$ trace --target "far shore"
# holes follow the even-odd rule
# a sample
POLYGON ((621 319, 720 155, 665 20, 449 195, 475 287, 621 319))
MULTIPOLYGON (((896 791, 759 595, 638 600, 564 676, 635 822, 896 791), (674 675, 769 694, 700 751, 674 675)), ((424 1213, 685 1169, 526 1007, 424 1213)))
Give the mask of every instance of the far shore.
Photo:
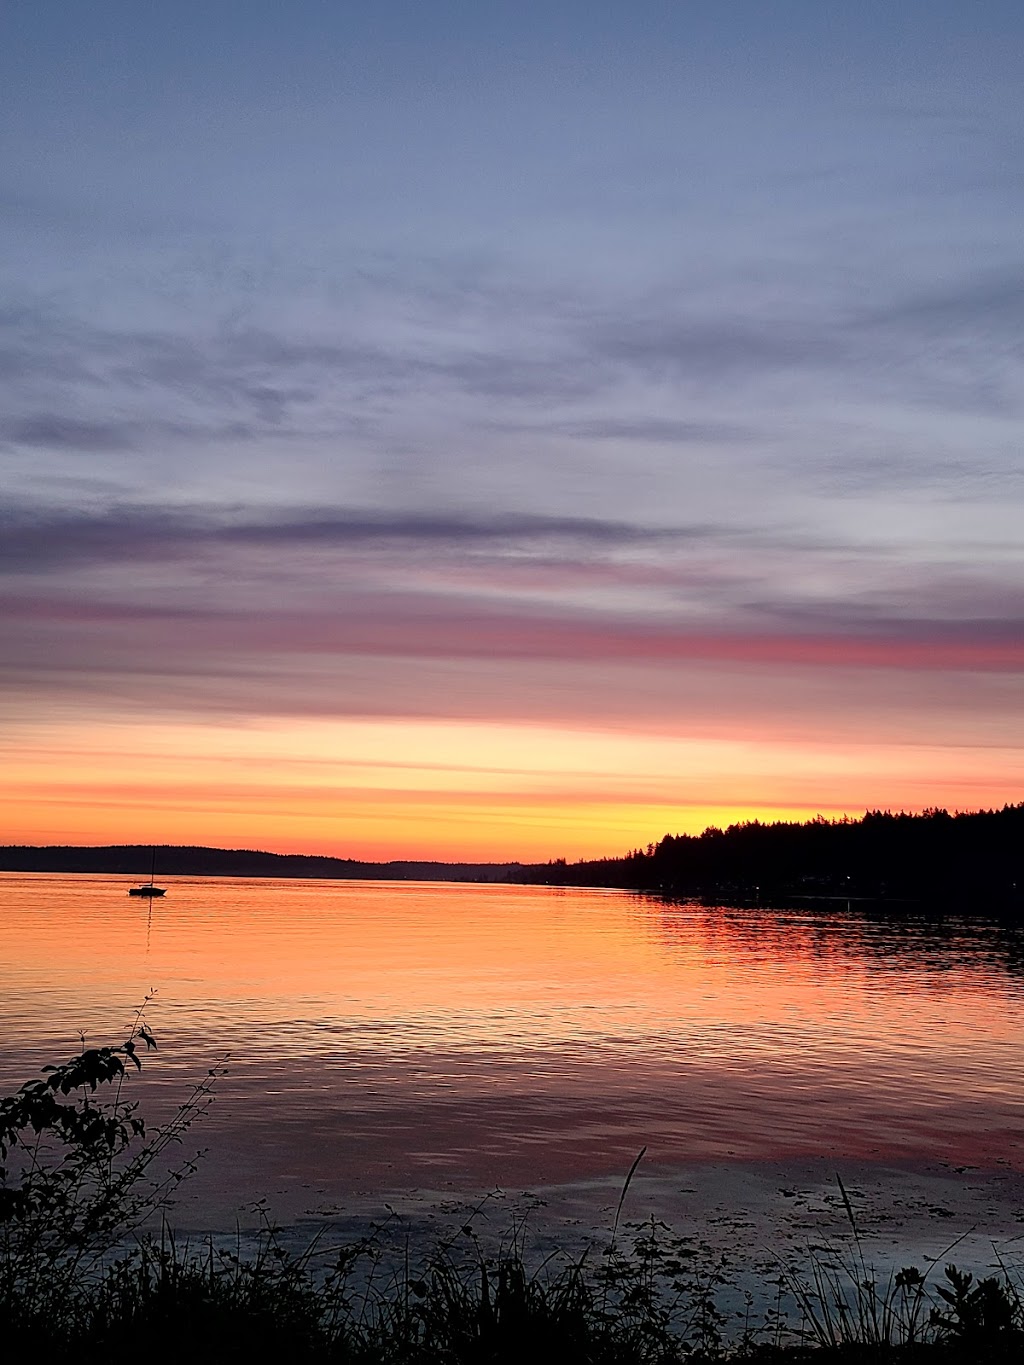
POLYGON ((1024 880, 1019 852, 1024 835, 1024 802, 999 809, 956 813, 934 806, 917 814, 868 809, 859 819, 780 821, 746 820, 723 829, 710 825, 699 835, 666 835, 658 842, 625 854, 570 861, 561 856, 539 864, 511 860, 471 862, 413 859, 378 862, 342 857, 180 845, 0 846, 0 871, 123 875, 138 878, 227 877, 511 883, 624 890, 722 904, 785 905, 794 901, 831 907, 844 903, 881 903, 898 911, 923 904, 964 914, 1024 915, 1024 880))

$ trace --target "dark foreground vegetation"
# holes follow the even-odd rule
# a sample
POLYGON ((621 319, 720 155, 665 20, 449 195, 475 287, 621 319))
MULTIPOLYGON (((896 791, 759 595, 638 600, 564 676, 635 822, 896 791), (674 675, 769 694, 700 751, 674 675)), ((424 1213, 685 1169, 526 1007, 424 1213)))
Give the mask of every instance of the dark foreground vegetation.
POLYGON ((952 1267, 923 1273, 912 1267, 880 1275, 868 1264, 858 1241, 853 1209, 842 1191, 854 1238, 846 1255, 810 1254, 804 1267, 782 1266, 758 1321, 750 1293, 723 1306, 730 1286, 729 1265, 658 1223, 611 1229, 607 1245, 585 1254, 531 1260, 522 1221, 497 1245, 484 1245, 470 1222, 420 1256, 384 1240, 384 1226, 354 1244, 292 1252, 268 1221, 249 1254, 210 1239, 195 1247, 177 1242, 167 1230, 146 1231, 192 1163, 184 1159, 168 1175, 159 1169, 209 1103, 216 1074, 205 1077, 165 1128, 149 1133, 128 1093, 131 1072, 141 1070, 140 1049, 156 1046, 140 1018, 122 1046, 88 1049, 0 1102, 0 1336, 10 1361, 89 1362, 338 1362, 347 1365, 479 1365, 555 1361, 570 1365, 671 1365, 675 1362, 919 1362, 923 1364, 1016 1361, 1024 1356, 1024 1312, 1020 1281, 1010 1269, 981 1281, 952 1267))
POLYGON ((1003 907, 1020 910, 1024 905, 1024 807, 1023 803, 998 810, 951 814, 942 808, 916 815, 869 810, 862 819, 827 820, 821 817, 804 823, 751 821, 721 829, 710 827, 699 836, 672 835, 623 857, 568 864, 562 861, 520 868, 514 879, 542 883, 632 888, 683 896, 712 896, 724 901, 755 898, 765 902, 798 898, 860 898, 958 903, 960 909, 1003 907))

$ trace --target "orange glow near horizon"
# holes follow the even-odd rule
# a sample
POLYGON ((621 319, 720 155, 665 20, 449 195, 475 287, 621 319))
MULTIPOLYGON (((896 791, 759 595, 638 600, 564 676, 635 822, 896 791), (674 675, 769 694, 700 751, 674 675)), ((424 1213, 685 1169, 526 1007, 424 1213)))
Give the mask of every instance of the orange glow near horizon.
POLYGON ((493 861, 614 856, 670 833, 691 833, 748 819, 800 819, 862 814, 865 808, 919 809, 938 803, 962 810, 1001 805, 1021 798, 1024 771, 1018 751, 952 744, 878 743, 767 735, 762 740, 548 725, 397 719, 148 720, 96 710, 92 715, 71 714, 9 732, 3 746, 5 781, 0 803, 5 843, 50 844, 160 843, 246 847, 384 861, 395 859, 493 861))

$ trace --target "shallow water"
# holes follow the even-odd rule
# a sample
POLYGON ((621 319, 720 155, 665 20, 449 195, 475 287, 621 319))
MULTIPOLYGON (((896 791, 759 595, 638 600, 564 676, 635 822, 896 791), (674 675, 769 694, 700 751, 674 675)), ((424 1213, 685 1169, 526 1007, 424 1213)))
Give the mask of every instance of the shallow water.
POLYGON ((139 1002, 155 990, 145 1014, 161 1045, 134 1086, 147 1112, 165 1113, 207 1069, 231 1054, 213 1110, 195 1140, 210 1149, 194 1197, 231 1206, 262 1194, 310 1203, 404 1188, 521 1187, 622 1173, 643 1144, 649 1171, 703 1161, 857 1160, 1024 1167, 1020 1061, 1024 1030, 1024 984, 1018 935, 992 922, 872 917, 852 906, 827 913, 680 905, 615 891, 440 884, 179 879, 153 906, 128 898, 125 878, 0 874, 2 1082, 4 1090, 77 1050, 80 1030, 92 1043, 119 1041, 139 1002))

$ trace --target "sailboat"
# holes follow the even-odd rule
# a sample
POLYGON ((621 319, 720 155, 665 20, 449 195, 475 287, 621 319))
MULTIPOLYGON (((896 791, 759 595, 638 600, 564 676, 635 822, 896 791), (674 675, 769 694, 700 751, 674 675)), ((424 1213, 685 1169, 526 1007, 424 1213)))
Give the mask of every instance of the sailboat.
POLYGON ((154 898, 165 896, 166 888, 156 886, 154 881, 155 869, 155 857, 156 851, 154 846, 152 850, 151 863, 151 872, 149 882, 141 885, 129 888, 128 895, 136 897, 154 898))

